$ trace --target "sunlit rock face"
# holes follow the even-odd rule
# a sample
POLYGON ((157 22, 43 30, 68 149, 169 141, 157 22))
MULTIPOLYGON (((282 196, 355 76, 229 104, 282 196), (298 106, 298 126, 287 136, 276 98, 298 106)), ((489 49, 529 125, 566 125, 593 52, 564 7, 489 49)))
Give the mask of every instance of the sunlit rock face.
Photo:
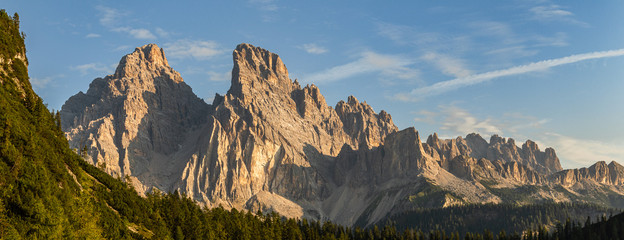
POLYGON ((164 51, 154 44, 148 44, 122 58, 114 74, 93 80, 86 94, 81 92, 71 97, 61 108, 62 125, 71 146, 79 151, 87 161, 101 168, 110 174, 130 181, 141 194, 157 189, 170 192, 177 190, 207 207, 219 206, 256 211, 274 211, 288 217, 303 217, 318 220, 330 220, 347 225, 374 223, 392 214, 421 207, 443 207, 472 203, 496 203, 513 201, 493 190, 538 186, 535 192, 518 192, 537 202, 545 200, 566 201, 588 201, 580 193, 584 189, 596 194, 606 186, 612 194, 620 195, 624 177, 624 168, 615 162, 608 165, 599 163, 587 169, 562 170, 554 150, 548 147, 543 152, 530 139, 519 148, 513 139, 507 139, 494 135, 487 141, 477 134, 451 139, 439 139, 435 133, 424 141, 414 127, 399 131, 389 114, 382 110, 377 113, 367 103, 352 96, 330 108, 317 85, 301 87, 297 80, 291 81, 286 67, 279 56, 264 49, 247 44, 240 44, 233 52, 233 65, 231 87, 225 95, 217 95, 211 104, 204 103, 168 64, 164 51))

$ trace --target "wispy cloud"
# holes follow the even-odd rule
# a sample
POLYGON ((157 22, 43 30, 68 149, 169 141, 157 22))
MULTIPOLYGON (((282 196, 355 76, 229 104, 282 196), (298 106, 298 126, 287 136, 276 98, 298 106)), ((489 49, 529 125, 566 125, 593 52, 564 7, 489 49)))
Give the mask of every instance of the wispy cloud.
POLYGON ((231 80, 231 71, 224 72, 220 72, 209 71, 207 72, 209 79, 207 80, 211 81, 216 82, 228 81, 231 80))
POLYGON ((90 33, 88 34, 84 37, 89 38, 98 38, 102 36, 99 34, 94 33, 90 33))
POLYGON ((548 6, 537 6, 530 9, 530 11, 534 14, 536 18, 544 19, 557 18, 565 17, 574 15, 572 14, 574 13, 561 9, 561 7, 557 5, 550 5, 548 6))
POLYGON ((131 50, 132 47, 128 45, 121 45, 117 47, 113 50, 116 51, 126 51, 131 50))
POLYGON ((399 45, 412 45, 420 49, 427 49, 427 51, 446 52, 461 52, 468 48, 467 40, 469 40, 468 36, 456 35, 452 35, 436 32, 424 32, 410 26, 395 24, 384 22, 378 22, 375 24, 377 34, 390 40, 399 45))
POLYGON ((542 150, 548 147, 554 148, 564 168, 588 167, 598 161, 613 161, 624 162, 624 149, 618 143, 577 138, 553 132, 546 129, 545 124, 550 120, 526 115, 517 112, 507 113, 497 116, 480 117, 463 108, 452 105, 441 105, 434 111, 423 110, 417 113, 416 122, 423 122, 436 125, 441 131, 439 136, 448 136, 453 138, 457 136, 464 136, 470 133, 478 133, 485 138, 493 134, 497 134, 503 137, 509 137, 519 140, 516 144, 521 145, 524 139, 530 139, 536 142, 542 150))
POLYGON ((517 59, 538 54, 543 47, 560 47, 568 45, 566 33, 561 32, 540 34, 523 31, 521 33, 514 29, 514 25, 506 22, 486 20, 469 20, 456 25, 459 30, 452 33, 444 32, 426 31, 427 28, 409 26, 383 22, 375 22, 377 34, 390 40, 396 44, 407 47, 412 47, 415 53, 424 55, 430 52, 467 59, 472 58, 482 59, 487 58, 495 59, 496 64, 511 64, 517 59))
POLYGON ((157 29, 156 27, 156 31, 155 29, 157 35, 163 38, 169 37, 170 35, 171 34, 167 31, 159 27, 157 29))
POLYGON ((204 102, 210 104, 212 104, 215 98, 214 95, 213 97, 209 97, 203 98, 204 102))
POLYGON ((495 21, 485 21, 482 20, 478 21, 472 21, 466 23, 467 27, 472 30, 473 37, 480 37, 484 36, 491 37, 496 39, 502 43, 507 45, 512 44, 516 44, 523 41, 517 37, 511 26, 507 23, 495 21))
POLYGON ((463 87, 474 85, 494 79, 507 76, 516 75, 532 72, 545 70, 556 66, 573 63, 586 60, 603 58, 620 56, 624 55, 624 49, 616 49, 616 50, 592 52, 591 53, 579 54, 560 58, 541 61, 500 70, 492 71, 463 77, 441 82, 425 87, 414 89, 408 93, 400 93, 395 95, 396 99, 404 101, 417 101, 425 97, 436 95, 463 87))
POLYGON ((435 111, 423 110, 417 112, 414 121, 435 125, 437 129, 440 129, 442 134, 449 136, 464 136, 471 133, 478 133, 485 136, 496 134, 501 135, 506 135, 516 137, 524 137, 524 133, 528 131, 540 131, 549 120, 526 115, 516 112, 510 112, 494 117, 490 116, 484 117, 480 117, 476 116, 466 109, 459 107, 455 104, 439 105, 435 111))
POLYGON ((99 63, 87 63, 89 64, 84 64, 75 66, 71 66, 70 69, 81 72, 81 75, 86 75, 92 72, 99 73, 110 73, 114 71, 114 66, 107 66, 103 64, 99 63))
POLYGON ((573 167, 575 168, 582 167, 586 167, 591 165, 598 161, 604 161, 608 163, 611 161, 617 161, 620 163, 624 163, 624 148, 622 148, 621 144, 617 144, 608 142, 576 138, 556 133, 548 132, 541 136, 538 142, 543 142, 553 147, 561 160, 566 162, 567 168, 573 167))
POLYGON ((352 62, 342 65, 333 67, 329 69, 306 76, 304 79, 309 82, 318 84, 336 81, 362 74, 369 73, 378 73, 386 77, 390 77, 398 79, 416 79, 420 76, 420 71, 409 66, 415 62, 412 60, 403 56, 379 54, 371 51, 366 51, 361 54, 360 58, 352 62))
POLYGON ((127 13, 123 11, 103 6, 96 6, 96 8, 99 12, 100 16, 99 20, 100 24, 106 27, 111 28, 117 25, 120 20, 123 16, 127 15, 127 13))
POLYGON ((156 39, 156 36, 150 31, 146 29, 140 28, 122 27, 118 27, 120 28, 116 28, 112 29, 112 31, 119 32, 127 33, 131 36, 137 39, 156 39))
POLYGON ((248 0, 249 7, 250 6, 251 6, 255 9, 260 10, 260 15, 261 17, 263 22, 271 22, 275 20, 277 15, 275 14, 279 9, 279 7, 276 0, 248 0))
POLYGON ((472 71, 466 68, 464 63, 461 59, 442 54, 437 53, 433 52, 429 52, 422 56, 422 59, 432 63, 445 74, 450 75, 456 77, 465 77, 472 74, 472 71))
POLYGON ((304 44, 298 47, 301 49, 302 49, 308 53, 313 54, 322 54, 327 52, 328 50, 325 48, 317 45, 313 43, 308 43, 310 44, 304 44))
POLYGON ((40 90, 46 87, 53 79, 52 77, 48 77, 40 78, 32 77, 34 78, 30 78, 30 82, 33 87, 36 91, 40 90))
POLYGON ((111 31, 116 32, 127 33, 132 37, 138 39, 155 39, 156 37, 150 30, 143 28, 139 28, 128 26, 124 24, 121 24, 123 18, 129 14, 124 11, 108 7, 102 6, 97 6, 96 8, 99 12, 100 18, 99 20, 100 24, 111 31))
POLYGON ((212 41, 190 40, 183 39, 185 40, 179 40, 175 42, 167 43, 164 44, 164 48, 170 58, 193 58, 199 60, 204 60, 216 56, 225 52, 216 42, 212 41))
POLYGON ((452 133, 462 135, 464 136, 470 133, 478 133, 490 135, 497 134, 504 134, 499 125, 495 124, 493 119, 489 118, 484 120, 480 120, 475 117, 467 111, 458 107, 450 105, 452 106, 441 106, 441 112, 443 116, 442 123, 440 129, 448 131, 452 133))
POLYGON ((278 10, 279 8, 275 0, 250 0, 248 1, 251 5, 252 4, 258 8, 259 9, 265 11, 269 11, 273 12, 278 10))
POLYGON ((530 8, 529 11, 532 15, 533 19, 541 21, 554 21, 565 22, 585 27, 589 26, 589 24, 575 19, 573 13, 569 11, 565 10, 561 6, 552 4, 551 5, 537 6, 530 8))
POLYGON ((534 37, 535 41, 536 41, 535 46, 541 47, 542 46, 551 46, 560 47, 567 46, 570 44, 566 41, 568 37, 566 33, 562 32, 558 32, 553 35, 555 36, 536 36, 534 37))
POLYGON ((515 46, 499 48, 493 49, 485 52, 484 55, 494 55, 505 56, 524 57, 533 56, 540 52, 539 51, 534 49, 529 49, 527 46, 523 45, 515 45, 515 46))

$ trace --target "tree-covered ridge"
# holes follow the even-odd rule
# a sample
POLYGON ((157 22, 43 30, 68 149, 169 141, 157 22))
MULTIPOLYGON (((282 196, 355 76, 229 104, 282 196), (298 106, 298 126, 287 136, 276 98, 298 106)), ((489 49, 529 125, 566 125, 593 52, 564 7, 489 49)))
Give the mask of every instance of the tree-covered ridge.
POLYGON ((613 214, 621 211, 598 205, 579 203, 564 203, 544 202, 546 203, 517 206, 512 204, 480 204, 461 206, 455 206, 443 208, 424 208, 402 213, 391 217, 387 221, 393 222, 399 230, 408 228, 427 229, 439 229, 448 232, 457 232, 463 235, 469 232, 480 232, 486 229, 496 233, 503 231, 508 233, 515 232, 522 232, 528 229, 537 229, 541 227, 553 229, 557 224, 566 222, 567 220, 576 221, 584 221, 588 216, 595 217, 613 214))
POLYGON ((0 58, 7 59, 12 58, 18 54, 22 54, 25 53, 24 40, 24 36, 19 30, 19 16, 16 12, 11 18, 3 8, 0 12, 0 30, 3 34, 0 37, 0 58))
POLYGON ((61 238, 81 235, 87 237, 98 235, 97 220, 92 199, 88 197, 88 193, 82 193, 78 184, 70 175, 68 169, 78 170, 76 163, 80 158, 69 150, 67 142, 62 131, 40 98, 34 94, 29 81, 26 63, 16 56, 25 54, 23 36, 19 32, 19 21, 16 13, 14 18, 9 17, 3 9, 0 13, 1 38, 0 55, 3 59, 0 75, 1 84, 0 91, 0 236, 8 239, 24 237, 33 239, 44 238, 61 238))

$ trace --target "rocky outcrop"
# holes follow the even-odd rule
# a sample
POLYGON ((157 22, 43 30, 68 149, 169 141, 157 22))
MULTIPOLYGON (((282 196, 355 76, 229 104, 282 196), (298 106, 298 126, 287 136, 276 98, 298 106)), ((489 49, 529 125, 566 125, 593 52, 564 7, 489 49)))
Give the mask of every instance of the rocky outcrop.
POLYGON ((578 188, 568 188, 586 180, 604 186, 622 186, 624 168, 615 162, 605 166, 598 164, 587 169, 562 171, 554 149, 548 148, 542 152, 534 142, 528 141, 519 148, 513 139, 507 139, 494 135, 487 141, 477 134, 469 134, 465 138, 441 139, 436 134, 430 135, 424 143, 415 127, 398 131, 390 115, 383 110, 377 113, 367 104, 351 96, 330 107, 316 85, 300 86, 297 80, 291 81, 286 67, 279 56, 264 49, 241 43, 233 52, 233 65, 231 87, 225 95, 217 95, 211 105, 196 97, 177 72, 170 67, 162 49, 151 43, 122 58, 114 74, 93 80, 86 94, 81 92, 67 100, 61 111, 62 125, 71 146, 79 151, 88 161, 115 176, 127 177, 139 192, 149 192, 153 187, 165 191, 178 190, 207 207, 219 206, 252 210, 275 211, 288 217, 303 217, 318 220, 329 219, 341 224, 371 224, 390 214, 421 207, 442 207, 471 203, 496 203, 511 201, 501 188, 514 189, 529 185, 538 186, 529 198, 536 202, 544 200, 577 201, 579 197, 571 197, 564 191, 579 192, 578 188))
POLYGON ((151 166, 155 159, 175 153, 180 149, 179 143, 183 142, 187 133, 205 122, 210 106, 194 95, 190 87, 184 83, 179 74, 169 66, 162 49, 151 43, 138 49, 122 58, 114 74, 93 80, 86 94, 81 92, 67 100, 61 109, 62 129, 65 131, 71 147, 78 149, 88 161, 100 167, 113 176, 130 176, 139 177, 141 182, 148 182, 159 178, 153 175, 154 171, 151 166))
POLYGON ((391 133, 399 130, 394 124, 390 115, 383 110, 377 115, 370 106, 364 102, 360 103, 354 96, 349 96, 347 102, 341 101, 338 102, 335 108, 337 113, 344 125, 344 131, 356 141, 354 144, 364 143, 368 146, 378 146, 383 143, 384 137, 391 133))
POLYGON ((624 167, 613 160, 608 166, 605 161, 600 161, 587 168, 571 169, 564 170, 552 175, 551 178, 553 182, 559 183, 565 186, 572 186, 578 183, 590 182, 599 183, 605 185, 616 185, 621 186, 624 182, 624 167))
POLYGON ((553 148, 548 148, 542 153, 536 143, 530 140, 526 141, 521 148, 517 147, 513 138, 506 139, 495 135, 491 136, 489 143, 478 134, 473 133, 466 136, 466 138, 458 137, 454 139, 446 140, 440 140, 435 133, 427 138, 427 144, 431 149, 427 151, 431 156, 439 160, 441 166, 447 169, 450 160, 458 156, 469 156, 478 159, 484 158, 490 160, 500 160, 504 162, 517 162, 541 174, 550 174, 562 170, 561 166, 553 148))

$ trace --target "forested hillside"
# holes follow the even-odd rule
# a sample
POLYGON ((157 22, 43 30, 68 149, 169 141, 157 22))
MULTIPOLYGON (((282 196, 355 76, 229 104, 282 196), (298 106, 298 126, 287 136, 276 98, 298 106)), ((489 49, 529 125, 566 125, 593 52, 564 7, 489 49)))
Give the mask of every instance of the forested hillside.
POLYGON ((495 233, 505 232, 510 233, 542 228, 554 230, 557 224, 562 224, 567 221, 576 222, 584 222, 588 217, 592 219, 599 218, 621 212, 618 210, 591 204, 571 203, 560 203, 546 202, 539 205, 535 204, 519 206, 510 204, 492 204, 457 206, 429 209, 419 209, 391 216, 387 221, 392 222, 400 230, 412 228, 419 229, 438 229, 447 232, 458 232, 462 236, 469 232, 481 232, 485 229, 495 233))

